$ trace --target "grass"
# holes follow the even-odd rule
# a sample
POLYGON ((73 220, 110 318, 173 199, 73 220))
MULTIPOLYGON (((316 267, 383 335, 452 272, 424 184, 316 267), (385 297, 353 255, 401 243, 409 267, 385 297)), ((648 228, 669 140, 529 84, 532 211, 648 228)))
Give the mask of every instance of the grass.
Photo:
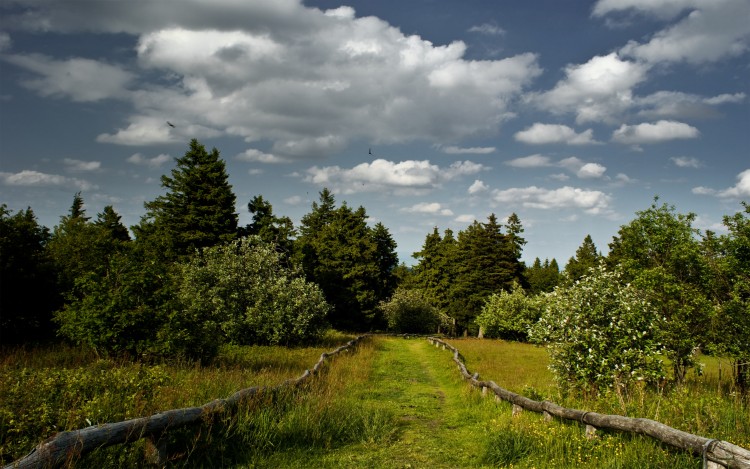
MULTIPOLYGON (((484 397, 461 379, 449 353, 434 347, 424 340, 374 336, 357 347, 357 351, 336 356, 323 372, 301 389, 260 396, 233 416, 221 415, 198 426, 171 432, 166 439, 170 467, 373 467, 394 468, 415 467, 616 468, 655 467, 700 467, 701 459, 637 435, 602 432, 587 440, 579 423, 546 422, 541 416, 528 411, 512 418, 509 404, 484 397)), ((163 409, 203 404, 247 386, 277 384, 300 373, 316 361, 321 353, 349 340, 350 336, 330 335, 320 346, 289 349, 274 347, 226 347, 214 365, 204 368, 191 363, 147 365, 126 361, 102 360, 75 349, 3 351, 0 360, 0 455, 4 464, 21 456, 56 429, 128 416, 147 415, 163 409)), ((672 426, 709 437, 724 439, 748 448, 750 425, 746 404, 718 380, 718 361, 707 360, 703 377, 692 376, 683 387, 655 392, 644 388, 624 397, 612 393, 593 400, 561 395, 554 384, 543 348, 510 342, 468 339, 450 341, 461 351, 470 370, 502 386, 535 399, 549 399, 569 407, 654 418, 672 426)), ((101 449, 77 462, 79 467, 132 467, 142 465, 146 443, 142 440, 136 444, 101 449)))

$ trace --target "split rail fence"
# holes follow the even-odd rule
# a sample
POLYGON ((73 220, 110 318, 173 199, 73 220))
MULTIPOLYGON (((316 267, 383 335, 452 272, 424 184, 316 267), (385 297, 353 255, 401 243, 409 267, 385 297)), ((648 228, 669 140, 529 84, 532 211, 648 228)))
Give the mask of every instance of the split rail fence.
POLYGON ((202 406, 169 410, 149 416, 113 423, 91 426, 83 429, 61 432, 42 442, 26 456, 4 467, 4 469, 16 469, 56 467, 75 460, 96 449, 117 444, 131 443, 147 437, 150 462, 156 465, 163 465, 166 461, 166 439, 162 437, 167 431, 197 423, 220 413, 234 412, 243 402, 262 394, 300 386, 319 372, 327 359, 352 348, 367 335, 362 335, 352 340, 330 352, 323 353, 316 364, 297 378, 288 380, 277 386, 259 386, 242 389, 225 399, 217 399, 202 406))
POLYGON ((463 378, 469 381, 472 386, 481 389, 484 395, 489 388, 497 398, 511 403, 514 415, 524 409, 544 414, 545 419, 550 420, 554 417, 580 422, 585 425, 587 435, 593 435, 597 428, 637 433, 645 435, 677 448, 689 451, 703 457, 703 468, 733 468, 750 469, 750 452, 746 449, 728 442, 699 436, 678 430, 656 421, 643 418, 633 418, 616 415, 610 415, 565 408, 549 401, 536 401, 504 389, 492 381, 480 381, 478 373, 470 373, 463 361, 458 349, 438 338, 428 337, 427 340, 434 345, 453 352, 453 360, 457 365, 463 378))

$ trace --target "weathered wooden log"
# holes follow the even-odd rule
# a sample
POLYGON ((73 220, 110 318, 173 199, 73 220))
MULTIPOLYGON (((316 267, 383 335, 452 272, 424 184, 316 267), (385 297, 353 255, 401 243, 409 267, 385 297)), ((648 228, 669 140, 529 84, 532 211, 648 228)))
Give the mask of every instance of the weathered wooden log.
POLYGON ((702 457, 707 464, 713 463, 729 468, 750 469, 750 451, 746 449, 728 442, 706 438, 682 431, 653 420, 595 413, 574 409, 569 409, 549 401, 536 401, 504 389, 492 381, 479 381, 473 378, 456 348, 436 338, 430 338, 437 344, 443 344, 453 352, 453 357, 463 377, 473 386, 492 390, 498 398, 513 404, 513 415, 517 415, 516 406, 543 414, 546 420, 551 420, 553 416, 566 420, 578 421, 585 425, 587 438, 593 436, 596 429, 607 429, 642 434, 677 448, 689 451, 702 457))
MULTIPOLYGON (((4 467, 4 469, 46 468, 59 466, 69 462, 73 462, 82 456, 98 448, 125 443, 131 443, 143 438, 160 436, 175 428, 199 423, 217 414, 234 410, 248 400, 264 392, 272 392, 302 383, 318 372, 328 358, 351 348, 367 335, 363 335, 353 339, 331 352, 323 353, 312 369, 306 370, 300 377, 287 381, 276 387, 252 387, 239 390, 226 399, 217 399, 202 406, 170 410, 145 417, 118 422, 92 426, 77 430, 60 432, 42 442, 26 456, 4 467)), ((164 446, 156 443, 157 456, 150 455, 150 459, 164 459, 164 446)))

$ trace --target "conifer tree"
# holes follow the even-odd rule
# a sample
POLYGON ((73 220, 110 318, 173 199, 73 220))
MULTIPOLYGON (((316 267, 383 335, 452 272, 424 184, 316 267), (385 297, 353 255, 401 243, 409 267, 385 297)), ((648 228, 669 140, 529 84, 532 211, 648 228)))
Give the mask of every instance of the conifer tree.
POLYGON ((576 281, 588 274, 590 269, 597 267, 602 256, 598 251, 590 235, 586 235, 582 244, 576 251, 575 256, 570 258, 565 268, 565 271, 571 281, 576 281))
POLYGON ((237 215, 235 211, 235 196, 229 183, 224 162, 215 148, 209 153, 198 140, 192 139, 185 155, 176 160, 176 166, 171 173, 171 177, 163 174, 161 181, 167 193, 150 202, 144 204, 147 211, 139 226, 134 227, 137 239, 146 242, 169 258, 190 254, 196 249, 215 245, 234 239, 237 234, 237 215))

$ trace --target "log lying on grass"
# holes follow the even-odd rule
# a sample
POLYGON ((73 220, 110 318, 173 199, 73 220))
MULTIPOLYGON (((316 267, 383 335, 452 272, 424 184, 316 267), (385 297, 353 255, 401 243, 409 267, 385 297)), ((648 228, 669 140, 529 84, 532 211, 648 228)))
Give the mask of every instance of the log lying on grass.
POLYGON ((646 435, 674 447, 692 452, 703 457, 704 461, 730 468, 750 469, 750 451, 741 447, 725 441, 706 438, 682 431, 653 420, 642 418, 633 418, 616 415, 610 415, 565 408, 549 401, 536 401, 502 388, 492 381, 479 381, 479 374, 472 375, 467 368, 458 350, 451 345, 437 338, 429 337, 428 340, 434 345, 440 345, 453 352, 453 360, 457 365, 463 378, 469 381, 472 386, 482 389, 489 388, 500 398, 515 405, 535 412, 548 414, 562 419, 577 421, 593 427, 641 434, 646 435))
POLYGON ((323 353, 316 364, 297 378, 288 380, 276 387, 252 387, 243 389, 224 399, 217 399, 202 406, 170 410, 145 417, 118 422, 92 426, 77 430, 60 432, 42 442, 26 456, 4 467, 4 469, 17 469, 48 467, 56 467, 75 460, 96 449, 117 444, 131 443, 143 438, 157 439, 171 429, 198 423, 218 413, 234 411, 245 401, 259 394, 299 386, 319 372, 327 359, 353 347, 366 336, 362 335, 331 351, 323 353))

